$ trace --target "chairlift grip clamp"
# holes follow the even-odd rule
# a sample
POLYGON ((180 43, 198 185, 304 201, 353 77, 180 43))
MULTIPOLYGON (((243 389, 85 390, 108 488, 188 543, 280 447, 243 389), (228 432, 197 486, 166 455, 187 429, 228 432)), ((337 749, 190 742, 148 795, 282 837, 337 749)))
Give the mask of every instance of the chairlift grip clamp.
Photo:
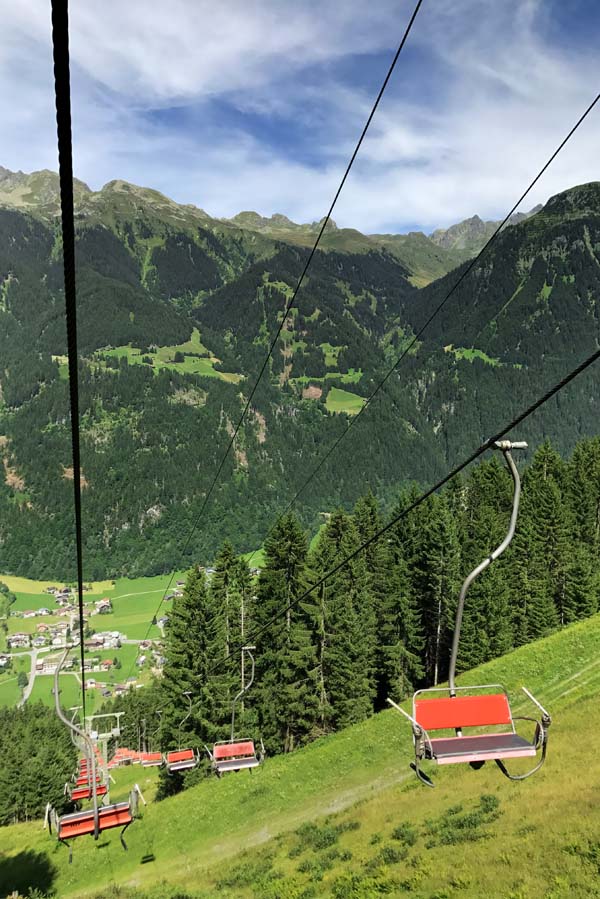
POLYGON ((497 441, 493 444, 494 448, 500 449, 502 451, 509 451, 513 449, 524 449, 528 448, 527 442, 523 441, 517 441, 501 440, 497 441))

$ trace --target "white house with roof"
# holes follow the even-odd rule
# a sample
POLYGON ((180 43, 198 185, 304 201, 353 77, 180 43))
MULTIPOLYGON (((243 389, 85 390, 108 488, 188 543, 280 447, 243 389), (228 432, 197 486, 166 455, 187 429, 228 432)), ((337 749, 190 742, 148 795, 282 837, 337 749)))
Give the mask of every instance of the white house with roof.
POLYGON ((15 633, 7 638, 7 644, 9 648, 29 648, 30 636, 29 634, 21 633, 15 633))

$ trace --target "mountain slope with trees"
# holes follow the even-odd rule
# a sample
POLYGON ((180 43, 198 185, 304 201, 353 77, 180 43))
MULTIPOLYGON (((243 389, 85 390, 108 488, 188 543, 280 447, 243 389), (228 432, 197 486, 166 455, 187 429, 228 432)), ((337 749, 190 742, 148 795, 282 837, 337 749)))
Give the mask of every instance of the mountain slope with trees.
MULTIPOLYGON (((206 512, 184 557, 181 552, 306 259, 307 248, 277 239, 256 221, 219 222, 195 207, 181 207, 156 192, 116 181, 95 193, 77 184, 77 251, 86 577, 151 574, 211 559, 227 537, 238 552, 261 545, 270 527, 412 338, 457 282, 461 267, 419 290, 414 287, 414 270, 387 247, 317 252, 206 512)), ((579 361, 599 343, 600 235, 600 185, 591 183, 556 196, 540 212, 506 229, 483 259, 477 263, 295 505, 300 521, 316 530, 321 514, 341 506, 348 512, 368 486, 388 511, 409 483, 429 484, 579 361)), ((65 333, 56 175, 11 176, 0 179, 0 447, 0 567, 10 573, 64 578, 73 577, 72 512, 65 333)), ((560 454, 570 452, 578 438, 596 433, 598 375, 592 370, 524 426, 522 435, 534 446, 550 436, 560 454)))

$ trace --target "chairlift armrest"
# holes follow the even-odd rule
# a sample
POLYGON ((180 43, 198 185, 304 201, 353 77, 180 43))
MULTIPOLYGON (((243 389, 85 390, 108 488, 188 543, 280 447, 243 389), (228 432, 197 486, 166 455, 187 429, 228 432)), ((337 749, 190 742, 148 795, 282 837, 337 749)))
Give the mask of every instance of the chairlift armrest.
POLYGON ((431 740, 427 731, 417 722, 415 718, 408 713, 392 700, 388 697, 386 700, 389 704, 402 714, 410 721, 413 726, 413 732, 416 737, 424 736, 431 749, 431 740))
POLYGON ((138 784, 136 783, 134 787, 134 792, 136 792, 139 796, 141 798, 142 802, 146 807, 147 803, 138 784))
POLYGON ((212 752, 206 744, 203 744, 206 751, 212 762, 213 759, 214 761, 212 752))
POLYGON ((512 721, 527 721, 536 725, 536 728, 534 738, 534 745, 538 748, 547 742, 547 733, 550 722, 548 718, 548 723, 544 723, 544 719, 541 721, 529 716, 514 716, 512 721))
POLYGON ((551 723, 551 716, 541 704, 533 695, 533 694, 524 687, 521 687, 523 691, 527 696, 538 708, 541 712, 543 716, 546 720, 546 727, 551 723))

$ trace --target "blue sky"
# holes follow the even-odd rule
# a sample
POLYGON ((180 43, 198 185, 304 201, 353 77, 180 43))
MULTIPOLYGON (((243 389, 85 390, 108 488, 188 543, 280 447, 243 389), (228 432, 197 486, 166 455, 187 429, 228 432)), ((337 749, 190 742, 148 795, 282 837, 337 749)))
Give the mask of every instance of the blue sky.
MULTIPOLYGON (((265 216, 280 211, 296 221, 317 221, 325 212, 412 10, 414 0, 243 0, 171 0, 166 6, 134 0, 79 0, 70 4, 75 172, 95 190, 116 177, 158 189, 180 202, 193 203, 220 217, 253 208, 265 216)), ((426 0, 334 216, 338 224, 368 231, 432 230, 477 213, 486 218, 502 217, 600 88, 600 4, 593 0, 426 0)), ((41 0, 0 1, 3 29, 0 38, 1 118, 0 163, 14 170, 57 169, 52 81, 49 2, 41 0)), ((600 109, 596 110, 523 206, 527 208, 574 184, 600 178, 600 109)))

